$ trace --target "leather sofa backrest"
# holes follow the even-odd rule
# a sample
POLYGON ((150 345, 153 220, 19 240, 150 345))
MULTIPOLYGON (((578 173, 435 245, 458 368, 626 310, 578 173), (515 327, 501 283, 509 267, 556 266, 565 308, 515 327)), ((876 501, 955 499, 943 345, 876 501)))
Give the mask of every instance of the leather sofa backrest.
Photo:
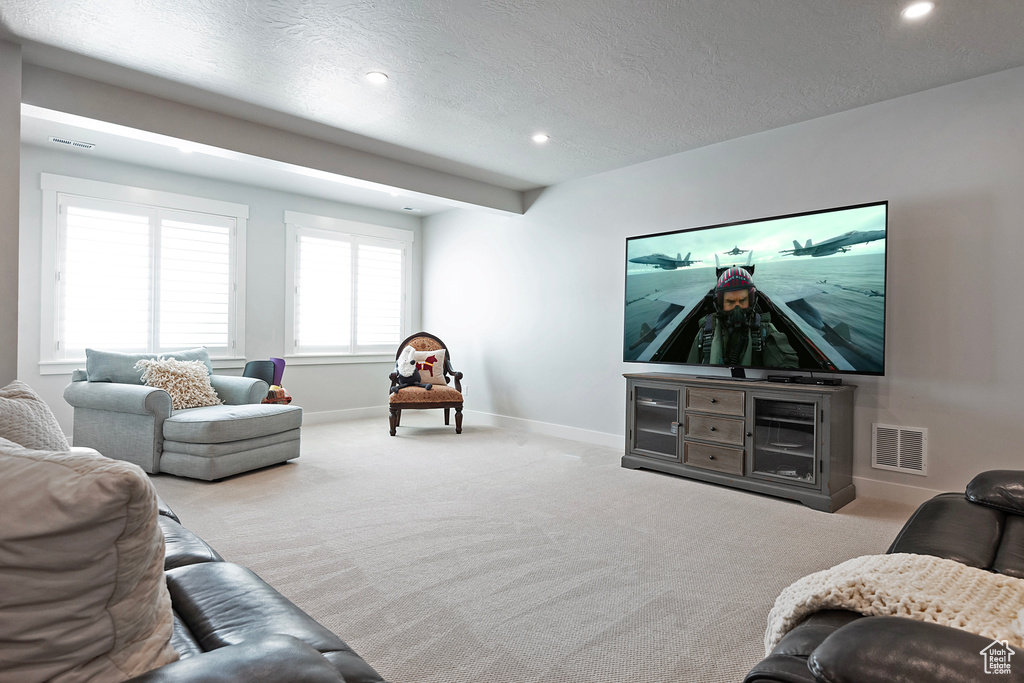
POLYGON ((912 553, 936 556, 957 561, 967 565, 1024 579, 1024 515, 1005 512, 998 508, 972 502, 963 494, 943 493, 922 504, 906 524, 889 548, 888 553, 912 553))

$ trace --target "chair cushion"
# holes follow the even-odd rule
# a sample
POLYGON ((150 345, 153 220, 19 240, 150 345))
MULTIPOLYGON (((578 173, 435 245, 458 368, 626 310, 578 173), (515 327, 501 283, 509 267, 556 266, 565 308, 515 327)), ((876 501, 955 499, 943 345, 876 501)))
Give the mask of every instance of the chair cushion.
POLYGON ((69 445, 56 419, 47 405, 26 383, 16 380, 0 390, 0 436, 26 448, 59 451, 67 451, 69 445))
POLYGON ((416 367, 420 374, 421 382, 426 383, 431 383, 439 385, 448 385, 443 371, 444 367, 446 350, 442 349, 437 350, 423 351, 418 351, 414 353, 414 358, 416 362, 416 367))
POLYGON ((66 453, 30 450, 0 442, 0 510, 0 668, 6 681, 121 681, 178 659, 171 643, 173 624, 170 598, 164 579, 164 540, 158 524, 156 494, 148 478, 137 465, 107 458, 90 449, 78 448, 66 453))
POLYGON ((299 428, 302 421, 302 410, 299 406, 264 404, 246 404, 242 405, 222 405, 174 411, 163 423, 164 439, 188 443, 221 443, 259 437, 299 428))
POLYGON ((212 374, 213 367, 207 349, 202 347, 180 351, 156 354, 150 353, 123 353, 86 349, 86 372, 89 382, 110 382, 143 385, 142 370, 134 368, 137 361, 145 359, 166 358, 178 360, 201 360, 212 374))
POLYGON ((435 385, 429 390, 422 387, 409 387, 401 389, 396 393, 390 394, 389 403, 436 403, 440 402, 453 403, 463 403, 462 394, 451 386, 443 385, 435 385))

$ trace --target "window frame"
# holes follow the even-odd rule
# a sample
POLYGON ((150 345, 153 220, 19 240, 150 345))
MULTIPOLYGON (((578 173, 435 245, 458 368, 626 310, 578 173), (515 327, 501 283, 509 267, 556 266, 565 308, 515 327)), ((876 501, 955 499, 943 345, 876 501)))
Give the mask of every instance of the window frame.
MULTIPOLYGON (((83 366, 86 357, 63 357, 57 345, 60 338, 60 289, 58 277, 64 257, 59 211, 63 197, 81 198, 87 201, 118 202, 155 214, 160 210, 209 214, 234 220, 235 225, 230 252, 230 270, 229 337, 226 352, 211 357, 215 368, 243 367, 245 360, 245 282, 246 234, 249 206, 230 202, 42 172, 40 179, 43 200, 42 213, 39 366, 40 374, 65 374, 83 366)), ((150 330, 150 345, 156 333, 155 327, 150 330)), ((153 320, 153 326, 159 318, 158 310, 153 320)))
MULTIPOLYGON (((401 248, 403 252, 400 337, 395 346, 410 334, 412 319, 412 303, 416 287, 412 276, 415 233, 411 230, 285 210, 284 219, 286 229, 285 328, 285 357, 289 363, 298 365, 332 363, 394 362, 394 352, 377 350, 365 352, 356 351, 356 324, 351 325, 348 351, 330 351, 300 352, 296 337, 296 312, 298 240, 301 232, 324 237, 346 240, 355 247, 362 243, 401 248)), ((351 293, 353 320, 356 314, 358 272, 354 270, 351 274, 353 285, 351 293)), ((353 261, 358 250, 353 249, 353 261)))

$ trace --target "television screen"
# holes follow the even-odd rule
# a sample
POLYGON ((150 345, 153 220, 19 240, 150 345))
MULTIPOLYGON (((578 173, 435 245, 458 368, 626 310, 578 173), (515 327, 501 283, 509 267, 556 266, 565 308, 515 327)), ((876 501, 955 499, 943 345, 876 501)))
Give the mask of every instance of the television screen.
POLYGON ((624 361, 778 370, 884 375, 887 202, 874 203, 626 238, 624 361))

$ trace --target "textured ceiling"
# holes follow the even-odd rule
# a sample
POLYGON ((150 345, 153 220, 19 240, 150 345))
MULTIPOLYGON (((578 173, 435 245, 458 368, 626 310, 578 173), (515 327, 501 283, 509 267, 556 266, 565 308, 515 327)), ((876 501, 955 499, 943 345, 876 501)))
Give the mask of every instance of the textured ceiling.
POLYGON ((0 23, 15 39, 58 48, 336 128, 359 137, 365 150, 467 176, 474 174, 515 190, 548 185, 1017 66, 1024 65, 1024 3, 1020 0, 940 0, 931 18, 913 24, 899 19, 901 4, 892 0, 580 0, 425 0, 421 1, 267 0, 0 0, 0 23), (369 84, 362 76, 372 70, 385 71, 391 78, 383 88, 369 84), (529 141, 536 130, 553 136, 545 147, 529 141))

